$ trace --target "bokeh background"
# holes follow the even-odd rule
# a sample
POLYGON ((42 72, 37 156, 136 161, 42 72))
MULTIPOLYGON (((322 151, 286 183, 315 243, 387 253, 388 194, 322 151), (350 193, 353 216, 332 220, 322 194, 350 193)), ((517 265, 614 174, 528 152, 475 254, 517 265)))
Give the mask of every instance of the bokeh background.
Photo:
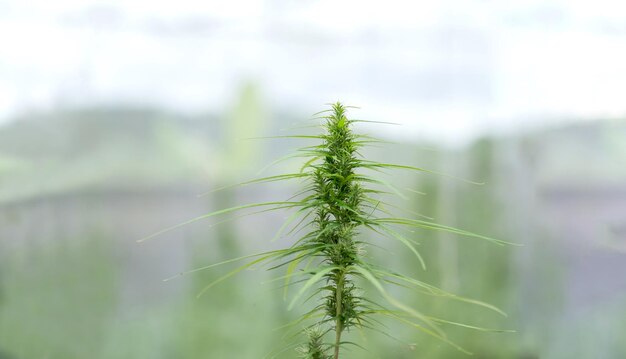
MULTIPOLYGON (((506 318, 477 307, 400 292, 396 295, 424 312, 439 314, 450 320, 492 328, 513 329, 516 333, 493 333, 446 326, 449 337, 481 358, 626 358, 626 182, 626 6, 614 1, 393 1, 259 0, 218 2, 176 1, 0 1, 0 359, 165 358, 260 358, 288 344, 280 327, 298 317, 298 311, 287 311, 281 287, 270 279, 280 274, 256 267, 196 297, 201 288, 233 268, 228 266, 161 281, 180 272, 234 257, 289 245, 293 235, 270 241, 289 213, 278 212, 200 221, 137 244, 137 239, 216 209, 265 200, 286 200, 299 184, 236 187, 198 197, 209 190, 253 178, 271 162, 310 142, 285 139, 253 140, 249 138, 299 133, 313 123, 312 115, 337 99, 360 108, 349 112, 356 119, 397 122, 401 125, 362 125, 357 130, 395 142, 366 152, 373 159, 425 167, 450 176, 398 172, 387 175, 407 196, 397 204, 446 224, 517 243, 522 247, 504 247, 443 233, 415 232, 428 266, 425 272, 403 248, 385 242, 389 252, 372 252, 382 263, 455 293, 492 303, 509 313, 506 318), (485 183, 476 186, 457 178, 485 183)), ((407 326, 384 322, 380 327, 394 338, 367 332, 349 334, 370 349, 346 351, 346 358, 466 358, 464 354, 407 326)), ((285 161, 261 172, 268 175, 298 169, 297 161, 285 161)), ((294 358, 293 350, 277 357, 294 358)))

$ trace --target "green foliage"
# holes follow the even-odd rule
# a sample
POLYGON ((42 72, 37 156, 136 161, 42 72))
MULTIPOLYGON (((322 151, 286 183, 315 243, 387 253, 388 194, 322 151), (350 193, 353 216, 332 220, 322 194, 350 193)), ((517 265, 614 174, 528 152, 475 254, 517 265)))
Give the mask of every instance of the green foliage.
MULTIPOLYGON (((285 280, 285 288, 295 284, 301 285, 287 307, 305 306, 309 299, 316 298, 317 304, 288 327, 299 327, 295 333, 307 333, 309 343, 298 350, 306 358, 336 358, 351 345, 361 347, 356 343, 342 339, 344 334, 356 329, 360 331, 364 329, 383 332, 380 319, 391 318, 448 344, 463 352, 468 352, 450 340, 441 328, 443 324, 484 331, 492 330, 427 315, 398 299, 390 293, 388 286, 408 288, 425 295, 476 305, 504 315, 502 311, 490 304, 456 295, 412 277, 378 265, 368 251, 383 246, 379 243, 373 243, 361 233, 368 231, 401 244, 425 267, 425 260, 418 250, 418 244, 410 235, 412 231, 425 229, 481 239, 500 245, 506 242, 430 221, 395 213, 396 209, 389 199, 402 193, 392 185, 374 175, 393 170, 400 170, 433 173, 419 167, 368 160, 361 155, 363 148, 370 144, 382 142, 374 138, 353 132, 354 123, 365 122, 347 118, 347 107, 335 102, 330 109, 316 114, 323 122, 323 133, 316 135, 279 136, 283 138, 312 139, 321 142, 316 145, 300 148, 295 156, 304 158, 304 163, 299 172, 270 176, 242 183, 241 185, 256 183, 298 180, 304 189, 288 200, 247 204, 220 210, 196 218, 165 230, 170 230, 201 219, 251 208, 262 208, 262 211, 291 209, 293 213, 279 233, 288 230, 288 234, 305 232, 288 248, 236 258, 222 263, 248 259, 251 260, 209 283, 200 293, 246 269, 265 264, 271 269, 286 268, 287 274, 279 279, 285 280)), ((193 270, 213 268, 221 263, 193 270)))
POLYGON ((298 348, 297 350, 302 358, 307 359, 330 359, 331 357, 326 354, 327 349, 327 345, 323 341, 323 332, 318 328, 314 328, 312 329, 308 329, 306 332, 308 339, 307 344, 298 348))

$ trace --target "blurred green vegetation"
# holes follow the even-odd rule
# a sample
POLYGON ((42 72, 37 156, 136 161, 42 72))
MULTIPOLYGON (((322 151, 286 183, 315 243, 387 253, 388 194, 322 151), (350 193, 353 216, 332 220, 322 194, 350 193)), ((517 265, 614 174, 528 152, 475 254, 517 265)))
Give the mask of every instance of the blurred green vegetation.
POLYGON ((45 245, 30 246, 26 245, 7 251, 4 247, 0 269, 3 276, 2 285, 2 299, 0 307, 0 346, 6 353, 7 358, 78 358, 91 357, 95 351, 102 352, 104 343, 102 339, 111 332, 112 320, 115 314, 115 308, 112 304, 118 289, 116 283, 117 270, 112 264, 110 249, 99 234, 93 233, 88 243, 78 238, 56 238, 56 242, 45 245))
MULTIPOLYGON (((290 343, 281 327, 298 316, 286 310, 280 285, 268 280, 279 274, 248 270, 196 299, 203 286, 228 271, 228 267, 194 273, 169 282, 159 280, 189 269, 283 244, 268 241, 285 217, 263 214, 211 226, 203 222, 143 245, 134 243, 139 237, 195 216, 203 208, 222 208, 263 196, 288 198, 296 187, 233 188, 197 199, 195 194, 251 177, 264 165, 289 152, 290 141, 249 141, 244 138, 269 135, 291 123, 284 113, 273 122, 253 85, 245 85, 238 100, 222 115, 187 117, 143 109, 94 109, 31 115, 0 128, 0 358, 22 359, 39 358, 259 358, 290 343)), ((592 183, 619 183, 626 178, 622 167, 613 166, 624 161, 623 123, 612 123, 610 131, 598 130, 589 135, 589 127, 557 129, 527 136, 483 139, 462 150, 445 149, 435 144, 406 143, 371 149, 367 156, 413 164, 486 184, 477 186, 455 179, 433 175, 392 174, 390 181, 423 194, 406 191, 408 199, 397 204, 453 226, 523 244, 523 247, 505 247, 433 232, 406 233, 418 241, 428 267, 424 272, 409 252, 391 244, 386 251, 371 247, 371 254, 398 270, 453 292, 494 304, 509 314, 507 318, 473 305, 403 292, 394 293, 420 310, 452 321, 497 329, 514 329, 516 333, 488 333, 449 325, 444 328, 452 340, 476 354, 475 358, 625 358, 626 346, 616 338, 626 335, 624 294, 607 297, 605 306, 579 309, 568 295, 567 251, 552 220, 546 221, 539 195, 541 189, 580 184, 587 168, 568 155, 571 150, 598 168, 592 183)), ((345 358, 465 358, 464 354, 413 329, 382 320, 381 327, 390 337, 359 331, 348 333, 348 338, 366 339, 369 352, 354 348, 345 358)), ((294 358, 293 351, 285 351, 279 358, 294 358)), ((278 165, 276 171, 296 164, 278 165)))

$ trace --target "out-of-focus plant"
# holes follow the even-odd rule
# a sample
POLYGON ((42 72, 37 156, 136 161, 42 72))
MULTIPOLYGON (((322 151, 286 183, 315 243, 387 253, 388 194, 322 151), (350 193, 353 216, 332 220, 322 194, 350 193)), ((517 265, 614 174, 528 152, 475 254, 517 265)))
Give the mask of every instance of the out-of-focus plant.
POLYGON ((315 145, 301 148, 292 156, 304 158, 302 167, 297 172, 266 177, 245 182, 240 185, 295 180, 302 182, 302 190, 287 200, 247 204, 212 212, 144 238, 148 239, 161 233, 201 219, 252 208, 262 208, 261 212, 269 210, 290 210, 294 211, 277 233, 295 234, 304 231, 290 247, 233 259, 193 270, 198 271, 237 261, 248 260, 245 264, 208 284, 200 294, 205 292, 217 284, 248 268, 265 264, 271 269, 286 268, 286 274, 276 279, 284 281, 285 291, 294 284, 301 285, 288 304, 290 310, 303 302, 306 294, 311 292, 309 299, 316 297, 319 303, 287 327, 300 326, 308 338, 308 343, 297 348, 303 358, 318 359, 338 359, 346 346, 359 344, 344 339, 344 334, 353 329, 368 329, 384 333, 383 325, 376 317, 391 317, 467 353, 467 351, 448 339, 441 326, 445 324, 480 330, 492 330, 430 316, 400 301, 389 292, 388 285, 408 287, 428 295, 447 298, 476 305, 504 314, 501 310, 489 304, 450 293, 420 280, 377 265, 367 251, 382 245, 366 240, 361 233, 368 230, 379 236, 401 243, 425 269, 425 261, 418 250, 416 241, 404 233, 417 229, 427 229, 483 239, 502 246, 506 242, 426 220, 413 213, 408 216, 395 214, 398 210, 386 197, 402 194, 394 186, 371 174, 394 170, 432 172, 422 168, 406 165, 378 162, 363 158, 361 150, 368 145, 383 142, 372 137, 353 133, 353 124, 364 121, 348 119, 346 106, 336 102, 327 110, 316 114, 322 121, 323 133, 316 135, 297 135, 280 137, 316 140, 322 142, 315 145))

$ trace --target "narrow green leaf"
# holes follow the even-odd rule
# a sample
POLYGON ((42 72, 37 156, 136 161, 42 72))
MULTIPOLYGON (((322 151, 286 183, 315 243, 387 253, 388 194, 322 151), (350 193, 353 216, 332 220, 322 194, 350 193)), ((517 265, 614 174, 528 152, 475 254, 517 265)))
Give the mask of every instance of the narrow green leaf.
POLYGON ((338 266, 331 266, 329 267, 325 267, 318 270, 316 274, 311 277, 293 298, 288 307, 288 310, 291 310, 297 301, 306 291, 308 289, 313 285, 319 281, 322 277, 333 270, 338 269, 338 266))
POLYGON ((399 233, 388 228, 389 227, 383 226, 383 230, 390 234, 392 237, 396 239, 403 244, 412 251, 419 261, 423 270, 426 270, 426 265, 424 260, 411 241, 403 236, 399 233))
POLYGON ((372 272, 362 266, 356 265, 355 264, 354 269, 360 273, 367 281, 371 283, 388 302, 395 307, 405 312, 422 321, 430 327, 434 332, 443 337, 446 335, 430 320, 426 316, 419 312, 398 301, 390 295, 388 293, 372 272))
POLYGON ((142 238, 136 241, 140 243, 158 236, 164 233, 174 230, 203 219, 244 209, 251 208, 267 206, 277 206, 273 209, 279 210, 278 209, 288 208, 299 205, 301 202, 289 202, 285 201, 281 202, 270 202, 256 203, 238 206, 233 207, 216 211, 203 215, 194 218, 170 227, 164 229, 142 238))
POLYGON ((241 266, 212 282, 206 286, 197 294, 197 298, 201 297, 204 293, 217 284, 223 281, 256 264, 264 261, 273 256, 274 255, 268 255, 245 264, 241 266))
POLYGON ((197 197, 202 197, 215 192, 230 188, 245 186, 252 184, 265 183, 279 181, 288 180, 290 179, 307 177, 309 175, 301 172, 299 173, 282 174, 254 179, 247 181, 231 185, 225 186, 220 187, 204 193, 198 195, 197 197))

